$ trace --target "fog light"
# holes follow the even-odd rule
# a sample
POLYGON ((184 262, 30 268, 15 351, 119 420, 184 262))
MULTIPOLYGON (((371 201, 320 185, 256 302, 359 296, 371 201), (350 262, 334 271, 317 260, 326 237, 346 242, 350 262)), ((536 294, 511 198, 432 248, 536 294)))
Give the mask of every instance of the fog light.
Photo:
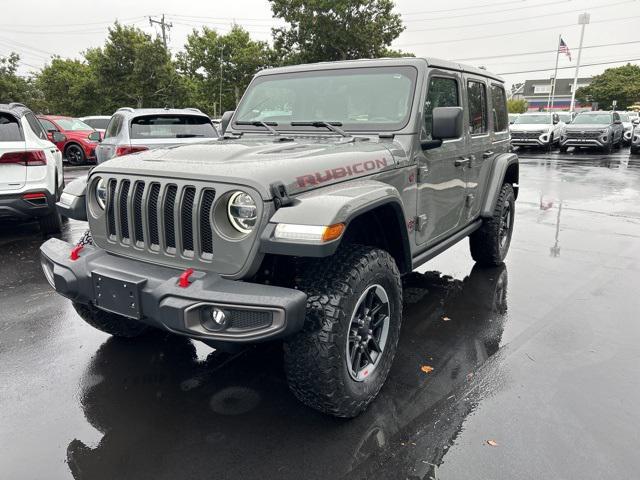
POLYGON ((216 307, 205 307, 201 309, 201 324, 203 328, 209 331, 218 331, 222 330, 227 327, 228 321, 228 316, 226 312, 220 308, 216 307))

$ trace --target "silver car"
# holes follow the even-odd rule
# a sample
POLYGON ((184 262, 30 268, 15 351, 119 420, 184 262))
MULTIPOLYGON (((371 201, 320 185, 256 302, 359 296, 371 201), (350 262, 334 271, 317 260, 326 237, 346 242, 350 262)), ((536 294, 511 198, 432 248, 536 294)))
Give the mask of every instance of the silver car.
POLYGON ((112 158, 151 149, 200 142, 217 138, 218 134, 209 117, 197 109, 188 108, 184 109, 136 109, 125 107, 116 111, 112 117, 106 129, 103 140, 96 149, 97 163, 101 163, 112 158))

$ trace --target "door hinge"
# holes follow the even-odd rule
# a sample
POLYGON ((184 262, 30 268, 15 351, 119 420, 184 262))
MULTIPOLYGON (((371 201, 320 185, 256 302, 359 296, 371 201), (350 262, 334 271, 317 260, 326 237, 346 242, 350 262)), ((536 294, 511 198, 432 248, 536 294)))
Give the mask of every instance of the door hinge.
POLYGON ((424 182, 429 172, 428 166, 424 166, 418 167, 417 176, 417 182, 420 183, 424 182))
POLYGON ((427 223, 427 214, 423 214, 418 216, 415 218, 415 230, 417 231, 421 231, 426 227, 427 223))
POLYGON ((470 207, 474 204, 473 203, 475 196, 472 194, 467 194, 465 200, 466 207, 470 207))

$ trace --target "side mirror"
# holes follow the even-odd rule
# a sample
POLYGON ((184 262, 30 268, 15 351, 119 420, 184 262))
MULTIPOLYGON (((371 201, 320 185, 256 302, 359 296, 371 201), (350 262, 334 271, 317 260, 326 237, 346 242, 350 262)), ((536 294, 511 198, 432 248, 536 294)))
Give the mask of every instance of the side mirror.
POLYGON ((88 139, 92 141, 99 142, 101 141, 101 136, 100 132, 96 131, 95 131, 90 134, 89 133, 88 139))
POLYGON ((560 120, 558 115, 557 114, 553 114, 552 120, 553 118, 553 123, 554 125, 558 124, 560 120))
POLYGON ((52 142, 57 143, 63 142, 66 141, 67 137, 63 134, 57 131, 53 131, 51 134, 51 138, 52 142))
POLYGON ((437 107, 433 109, 432 118, 432 140, 421 142, 422 149, 427 150, 441 146, 443 140, 460 138, 463 134, 463 109, 460 107, 437 107))
POLYGON ((632 124, 635 125, 636 125, 640 124, 640 118, 636 118, 632 120, 632 124))
POLYGON ((224 135, 233 116, 235 111, 225 111, 221 118, 220 125, 221 134, 224 135))
POLYGON ((623 123, 622 122, 620 119, 616 119, 618 120, 614 120, 614 124, 618 125, 623 123))

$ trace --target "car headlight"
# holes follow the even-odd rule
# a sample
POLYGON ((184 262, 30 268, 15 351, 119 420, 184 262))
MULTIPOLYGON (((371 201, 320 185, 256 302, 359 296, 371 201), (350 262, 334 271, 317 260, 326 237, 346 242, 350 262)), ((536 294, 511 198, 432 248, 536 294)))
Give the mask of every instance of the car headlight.
POLYGON ((106 208, 107 188, 107 183, 104 178, 100 178, 98 182, 96 182, 95 193, 95 197, 99 207, 104 210, 106 208))
POLYGON ((251 196, 245 192, 241 191, 235 191, 229 198, 227 206, 227 212, 228 218, 232 226, 241 233, 247 234, 251 232, 255 226, 257 218, 257 207, 255 202, 251 196))

